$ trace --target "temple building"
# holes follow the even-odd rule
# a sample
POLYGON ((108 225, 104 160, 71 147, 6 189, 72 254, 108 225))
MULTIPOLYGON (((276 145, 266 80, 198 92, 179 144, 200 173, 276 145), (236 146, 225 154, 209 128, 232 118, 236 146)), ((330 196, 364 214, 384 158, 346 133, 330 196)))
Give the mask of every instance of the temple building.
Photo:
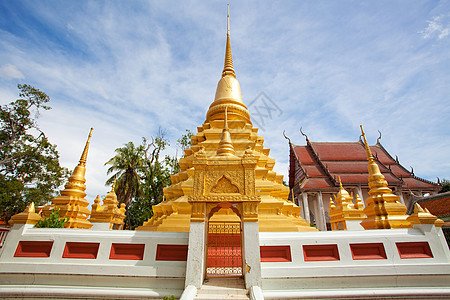
MULTIPOLYGON (((367 159, 364 145, 361 139, 357 142, 313 142, 306 136, 306 146, 295 145, 289 141, 290 153, 289 180, 289 186, 293 191, 294 202, 303 209, 301 215, 307 222, 313 223, 319 230, 331 230, 331 226, 329 214, 329 198, 340 190, 339 176, 344 186, 352 195, 355 203, 357 195, 360 199, 367 199, 369 188, 367 178, 367 159)), ((375 145, 371 145, 370 149, 374 155, 375 160, 393 192, 400 197, 400 203, 408 206, 414 196, 435 195, 441 188, 439 184, 421 178, 414 175, 413 170, 409 171, 401 165, 397 157, 393 157, 382 145, 379 137, 375 145)))

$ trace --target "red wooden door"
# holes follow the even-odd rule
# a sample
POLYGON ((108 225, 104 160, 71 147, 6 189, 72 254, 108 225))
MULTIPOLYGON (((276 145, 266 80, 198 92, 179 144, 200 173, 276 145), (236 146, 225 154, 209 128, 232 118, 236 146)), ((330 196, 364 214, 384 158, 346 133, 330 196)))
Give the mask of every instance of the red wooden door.
POLYGON ((206 273, 207 277, 227 277, 242 276, 242 269, 241 224, 237 222, 235 223, 226 223, 210 222, 209 224, 207 240, 207 260, 206 267, 207 265, 206 273))

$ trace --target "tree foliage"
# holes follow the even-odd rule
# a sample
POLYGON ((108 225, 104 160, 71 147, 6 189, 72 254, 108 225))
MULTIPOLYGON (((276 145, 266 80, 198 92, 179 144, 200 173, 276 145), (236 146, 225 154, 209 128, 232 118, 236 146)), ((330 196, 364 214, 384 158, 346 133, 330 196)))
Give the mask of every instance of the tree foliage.
POLYGON ((37 228, 63 228, 68 221, 69 221, 69 217, 60 218, 59 212, 59 209, 53 209, 51 213, 48 217, 45 217, 38 221, 38 223, 34 226, 37 228))
POLYGON ((12 215, 23 211, 32 201, 39 205, 49 201, 55 196, 54 192, 63 182, 67 175, 67 169, 60 166, 58 153, 55 145, 50 143, 42 130, 38 127, 37 120, 41 110, 49 110, 50 106, 45 105, 51 100, 45 93, 31 86, 18 84, 19 99, 6 105, 0 106, 0 218, 7 222, 12 215))
POLYGON ((450 180, 444 179, 440 182, 440 184, 442 187, 441 191, 438 193, 442 193, 450 191, 450 180))
MULTIPOLYGON (((111 184, 117 178, 115 191, 117 192, 119 202, 127 204, 127 227, 133 229, 152 217, 152 206, 157 204, 163 201, 163 189, 170 184, 170 175, 180 172, 177 155, 173 156, 163 153, 170 145, 167 139, 164 131, 160 129, 155 137, 148 138, 143 138, 142 144, 136 147, 131 141, 123 147, 115 150, 116 156, 110 159, 106 164, 112 165, 108 170, 108 174, 115 172, 115 174, 107 180, 107 184, 111 184)), ((178 141, 178 145, 183 150, 190 146, 190 138, 193 134, 187 130, 185 134, 178 141)))

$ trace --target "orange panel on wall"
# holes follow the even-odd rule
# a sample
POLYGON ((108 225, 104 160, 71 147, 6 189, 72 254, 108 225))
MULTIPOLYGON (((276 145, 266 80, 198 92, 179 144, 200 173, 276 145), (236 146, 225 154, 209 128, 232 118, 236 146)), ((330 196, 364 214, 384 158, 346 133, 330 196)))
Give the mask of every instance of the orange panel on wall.
POLYGON ((335 244, 331 244, 327 245, 303 245, 303 249, 304 257, 305 261, 333 261, 340 260, 340 258, 337 245, 335 244))
POLYGON ((131 244, 113 243, 111 247, 110 255, 109 259, 130 260, 143 260, 145 245, 146 244, 131 244))
POLYGON ((433 258, 433 254, 432 253, 429 245, 428 242, 397 242, 396 244, 400 257, 400 258, 404 259, 425 258, 433 258))
POLYGON ((50 257, 50 253, 52 248, 53 242, 54 241, 20 241, 15 252, 14 257, 50 257))
POLYGON ((291 250, 289 245, 283 245, 281 246, 260 246, 260 250, 261 262, 290 262, 292 261, 291 256, 291 250))
POLYGON ((387 259, 383 243, 360 243, 356 244, 350 244, 353 259, 356 260, 362 260, 383 259, 387 259))
POLYGON ((88 259, 96 259, 100 243, 96 243, 70 242, 66 242, 64 251, 62 257, 63 258, 67 258, 88 259))
POLYGON ((157 262, 158 260, 165 261, 187 261, 188 249, 188 245, 182 245, 158 244, 157 247, 156 258, 157 262))

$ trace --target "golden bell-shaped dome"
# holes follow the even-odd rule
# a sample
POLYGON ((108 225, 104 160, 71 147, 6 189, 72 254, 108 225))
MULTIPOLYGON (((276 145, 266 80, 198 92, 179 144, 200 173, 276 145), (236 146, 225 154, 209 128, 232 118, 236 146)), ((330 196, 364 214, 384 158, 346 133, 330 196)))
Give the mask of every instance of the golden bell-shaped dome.
POLYGON ((219 80, 216 91, 214 102, 210 106, 206 118, 206 123, 215 120, 223 120, 225 117, 225 109, 228 109, 228 116, 230 120, 241 120, 251 124, 249 111, 242 100, 240 85, 237 79, 233 65, 230 37, 229 22, 229 13, 227 19, 227 37, 225 58, 224 67, 222 74, 222 78, 219 80))

